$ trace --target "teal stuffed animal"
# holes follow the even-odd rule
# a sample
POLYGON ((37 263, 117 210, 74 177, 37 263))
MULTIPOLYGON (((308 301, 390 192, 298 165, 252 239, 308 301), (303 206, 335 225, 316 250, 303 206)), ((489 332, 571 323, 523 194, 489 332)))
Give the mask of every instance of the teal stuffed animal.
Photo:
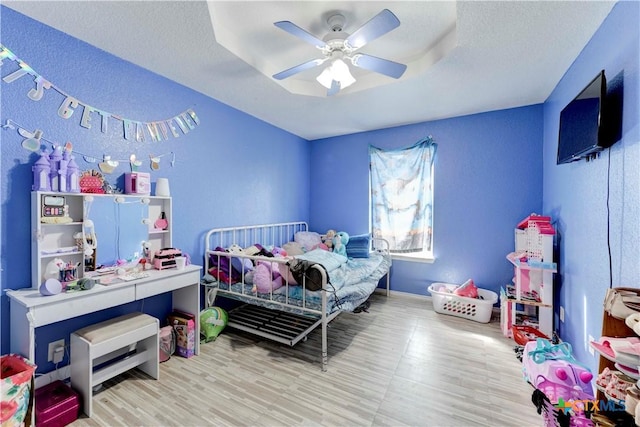
POLYGON ((346 246, 349 240, 349 235, 345 232, 341 231, 337 232, 333 239, 333 252, 347 257, 346 246))

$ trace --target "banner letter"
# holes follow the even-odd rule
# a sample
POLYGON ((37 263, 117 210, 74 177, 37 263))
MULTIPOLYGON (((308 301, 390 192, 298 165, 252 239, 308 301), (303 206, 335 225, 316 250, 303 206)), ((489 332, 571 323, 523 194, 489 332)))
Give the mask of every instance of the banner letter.
POLYGON ((177 138, 179 137, 179 133, 178 133, 176 128, 173 123, 173 119, 169 119, 171 120, 167 120, 166 123, 170 130, 171 130, 172 134, 175 138, 177 138))
POLYGON ((27 74, 29 74, 30 68, 25 64, 21 62, 20 63, 20 69, 4 77, 3 80, 7 83, 11 83, 23 76, 27 74))
POLYGON ((130 140, 135 139, 135 135, 131 134, 135 134, 136 128, 135 129, 136 124, 130 120, 126 119, 122 119, 124 124, 124 136, 126 140, 130 140))
POLYGON ((84 105, 83 106, 84 108, 82 116, 80 125, 88 129, 92 128, 90 123, 91 119, 90 113, 94 111, 90 106, 84 105))
POLYGON ((58 113, 61 118, 67 119, 71 117, 74 111, 72 108, 78 108, 78 102, 75 98, 68 96, 63 102, 59 108, 58 113))
POLYGON ((192 130, 195 128, 195 125, 190 122, 192 121, 188 118, 189 116, 186 113, 180 114, 183 121, 188 127, 191 131, 192 130))
POLYGON ((193 110, 194 109, 188 109, 187 112, 196 125, 198 125, 200 124, 200 120, 196 114, 193 110))
POLYGON ((108 116, 110 114, 99 110, 97 112, 100 114, 101 118, 101 129, 102 133, 106 133, 107 132, 108 116))
POLYGON ((174 119, 184 134, 187 134, 189 131, 188 127, 185 125, 181 117, 177 116, 174 119))
POLYGON ((42 97, 45 89, 51 89, 51 83, 46 80, 41 76, 36 76, 34 80, 36 84, 36 88, 32 89, 27 93, 28 97, 34 101, 39 101, 42 97))
POLYGON ((143 124, 139 122, 137 122, 136 125, 136 140, 141 143, 145 141, 144 131, 143 124))

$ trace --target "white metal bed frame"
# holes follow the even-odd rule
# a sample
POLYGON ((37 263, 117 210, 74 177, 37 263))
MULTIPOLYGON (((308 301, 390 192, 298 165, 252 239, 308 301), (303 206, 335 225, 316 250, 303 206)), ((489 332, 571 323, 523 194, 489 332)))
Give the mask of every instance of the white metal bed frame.
MULTIPOLYGON (((320 325, 322 330, 322 370, 326 372, 328 360, 328 344, 327 333, 328 325, 340 312, 340 309, 327 314, 327 279, 326 270, 318 265, 313 265, 322 277, 321 310, 306 307, 306 297, 302 301, 302 306, 288 304, 288 289, 287 289, 285 302, 274 301, 272 293, 269 301, 270 309, 246 301, 259 301, 264 303, 265 299, 245 291, 245 287, 241 285, 241 293, 232 290, 229 282, 228 291, 217 286, 222 278, 218 275, 212 283, 203 282, 207 292, 206 303, 208 308, 213 305, 217 295, 234 299, 240 296, 245 300, 245 304, 229 312, 228 326, 265 338, 291 346, 306 338, 309 333, 320 325), (299 314, 286 311, 287 307, 294 307, 299 314)), ((273 257, 241 255, 225 252, 215 251, 216 247, 227 248, 234 244, 246 248, 257 243, 282 247, 286 243, 294 240, 294 235, 299 231, 308 231, 307 222, 288 222, 250 226, 215 228, 208 231, 205 237, 205 274, 211 269, 210 256, 218 257, 218 264, 221 257, 225 257, 230 261, 231 257, 239 257, 243 260, 250 259, 253 263, 257 260, 280 263, 286 263, 288 259, 273 257)), ((388 241, 373 238, 372 249, 390 258, 388 241)), ((390 267, 386 274, 386 295, 389 296, 390 280, 390 267)), ((306 279, 300 285, 306 293, 306 279)), ((244 271, 240 282, 245 283, 244 271)), ((285 279, 284 286, 288 287, 290 283, 285 279)))

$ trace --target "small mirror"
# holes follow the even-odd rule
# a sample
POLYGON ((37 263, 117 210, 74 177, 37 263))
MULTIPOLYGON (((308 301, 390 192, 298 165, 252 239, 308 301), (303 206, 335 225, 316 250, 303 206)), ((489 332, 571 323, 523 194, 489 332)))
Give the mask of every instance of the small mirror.
POLYGON ((135 197, 113 196, 115 197, 94 197, 92 202, 85 202, 86 218, 93 222, 97 244, 95 252, 95 269, 104 266, 115 266, 119 260, 134 261, 142 256, 143 243, 148 237, 148 226, 142 222, 148 217, 148 205, 143 202, 143 198, 135 197))

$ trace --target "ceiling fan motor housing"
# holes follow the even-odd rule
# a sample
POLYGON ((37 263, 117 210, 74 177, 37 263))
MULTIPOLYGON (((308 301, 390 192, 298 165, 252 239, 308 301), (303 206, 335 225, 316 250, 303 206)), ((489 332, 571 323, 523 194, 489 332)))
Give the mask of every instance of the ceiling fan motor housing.
POLYGON ((343 30, 346 19, 345 19, 344 15, 337 13, 333 15, 332 15, 327 18, 327 23, 332 32, 340 32, 343 30))

